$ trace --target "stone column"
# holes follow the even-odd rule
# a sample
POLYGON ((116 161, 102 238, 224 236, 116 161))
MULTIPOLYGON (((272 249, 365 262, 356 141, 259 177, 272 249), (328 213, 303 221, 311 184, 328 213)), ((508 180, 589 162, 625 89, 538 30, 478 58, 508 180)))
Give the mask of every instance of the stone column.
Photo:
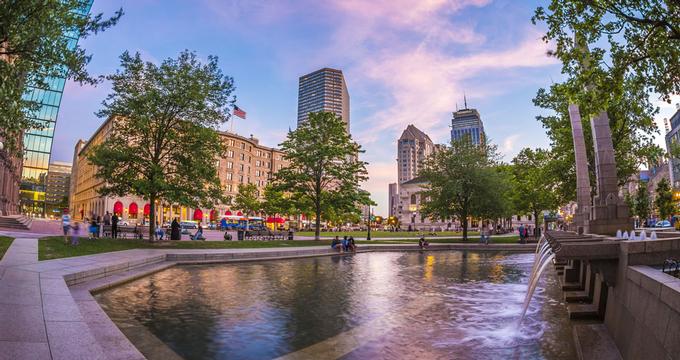
POLYGON ((584 137, 580 113, 578 105, 574 104, 570 104, 568 109, 571 122, 572 134, 574 146, 576 173, 576 181, 577 209, 574 215, 574 224, 577 232, 581 233, 589 218, 590 196, 590 188, 588 168, 588 162, 584 137))
POLYGON ((595 154, 595 166, 597 178, 597 194, 593 200, 593 204, 604 205, 607 198, 612 192, 618 200, 618 181, 614 150, 607 112, 603 111, 590 121, 592 130, 595 154))

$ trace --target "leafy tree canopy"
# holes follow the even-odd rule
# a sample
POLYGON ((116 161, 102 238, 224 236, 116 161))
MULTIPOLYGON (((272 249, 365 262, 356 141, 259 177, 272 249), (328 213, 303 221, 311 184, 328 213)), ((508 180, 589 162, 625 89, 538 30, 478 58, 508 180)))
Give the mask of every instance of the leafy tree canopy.
POLYGON ((112 82, 113 91, 103 103, 103 109, 97 114, 101 117, 112 118, 109 134, 101 144, 94 144, 89 150, 89 161, 97 167, 97 177, 107 181, 100 190, 101 195, 138 195, 150 201, 150 234, 153 234, 155 223, 155 201, 159 200, 190 206, 212 207, 213 203, 226 201, 217 173, 216 161, 223 155, 224 145, 215 128, 230 119, 230 108, 233 104, 233 79, 222 74, 216 57, 210 56, 207 63, 201 63, 193 52, 184 51, 175 59, 166 59, 159 65, 143 61, 138 53, 133 56, 126 52, 121 57, 121 70, 106 78, 112 82))
POLYGON ((512 161, 513 165, 512 169, 514 190, 512 198, 518 214, 531 214, 535 220, 535 228, 539 228, 540 222, 540 215, 543 210, 555 210, 560 204, 559 193, 553 189, 559 182, 555 179, 562 174, 552 172, 550 165, 552 159, 549 151, 542 149, 533 150, 529 148, 523 148, 512 161))
POLYGON ((287 138, 280 146, 289 165, 276 173, 275 182, 277 188, 289 192, 302 211, 312 210, 316 220, 315 238, 319 240, 320 222, 322 218, 327 219, 332 208, 333 213, 356 212, 359 205, 371 202, 366 193, 360 190, 359 184, 367 179, 366 163, 358 159, 358 155, 363 152, 360 145, 353 141, 351 135, 346 131, 345 124, 341 118, 330 112, 309 113, 308 120, 300 124, 296 130, 289 132, 287 138))
POLYGON ((584 71, 584 62, 606 65, 613 77, 619 77, 625 74, 632 74, 643 82, 642 86, 660 94, 666 101, 670 101, 670 94, 680 94, 680 82, 678 77, 680 73, 680 2, 673 0, 649 0, 645 1, 627 0, 551 0, 548 7, 537 7, 532 22, 545 22, 549 28, 543 40, 555 42, 556 47, 554 54, 563 62, 563 72, 572 76, 581 87, 597 84, 596 86, 606 85, 600 81, 602 74, 596 70, 599 66, 584 71), (584 46, 592 49, 588 54, 583 51, 584 46))
POLYGON ((262 209, 262 202, 260 201, 258 188, 255 184, 250 183, 246 184, 242 184, 239 186, 237 195, 234 198, 233 205, 237 208, 243 211, 246 216, 250 216, 258 212, 262 209))
POLYGON ((661 219, 668 219, 676 210, 675 204, 673 200, 673 196, 669 181, 664 177, 657 185, 656 192, 655 205, 661 219))
POLYGON ((50 78, 67 77, 79 83, 94 84, 99 81, 88 74, 86 68, 91 56, 65 36, 85 38, 114 26, 123 14, 122 9, 117 11, 112 17, 105 19, 102 14, 93 15, 83 14, 83 0, 2 0, 0 6, 0 135, 6 147, 12 151, 18 151, 18 140, 21 132, 33 128, 42 128, 46 125, 28 117, 38 109, 38 100, 26 93, 26 87, 31 86, 40 89, 49 89, 50 78))
POLYGON ((433 219, 445 220, 455 218, 461 222, 463 229, 463 238, 467 240, 467 217, 482 217, 497 216, 496 212, 506 206, 503 197, 498 195, 498 188, 503 189, 505 184, 501 174, 496 168, 498 157, 496 147, 488 144, 476 145, 469 139, 465 139, 458 141, 453 141, 450 146, 434 153, 425 161, 423 170, 419 174, 427 184, 421 194, 422 214, 433 219))

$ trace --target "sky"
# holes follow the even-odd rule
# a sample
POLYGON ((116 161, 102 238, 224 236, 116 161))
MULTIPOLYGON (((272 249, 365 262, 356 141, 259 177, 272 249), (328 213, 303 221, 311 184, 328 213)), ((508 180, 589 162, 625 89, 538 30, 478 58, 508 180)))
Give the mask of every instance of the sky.
MULTIPOLYGON (((523 147, 549 147, 549 141, 536 116, 547 112, 533 106, 531 100, 540 88, 562 80, 560 63, 545 55, 550 46, 541 40, 545 26, 530 24, 534 9, 545 1, 481 0, 268 0, 134 0, 95 0, 91 13, 111 14, 121 6, 125 13, 118 25, 104 32, 81 40, 80 45, 93 57, 87 69, 96 76, 114 73, 119 66, 119 56, 126 50, 140 53, 145 60, 157 63, 186 49, 195 51, 201 59, 215 54, 224 73, 234 78, 238 106, 247 112, 247 120, 234 118, 233 131, 245 136, 252 134, 264 145, 275 147, 283 141, 289 128, 296 127, 298 77, 323 67, 332 67, 343 71, 350 95, 351 135, 366 150, 361 159, 368 162, 369 181, 362 185, 378 204, 375 214, 388 215, 388 184, 397 180, 397 140, 407 125, 412 124, 427 133, 435 143, 449 143, 452 112, 461 107, 466 96, 468 107, 479 109, 488 136, 508 162, 523 147)), ((74 145, 78 139, 88 139, 104 120, 94 115, 111 88, 106 82, 94 87, 68 82, 63 96, 55 134, 52 160, 72 162, 74 145)), ((661 109, 657 122, 663 129, 663 119, 671 116, 676 106, 658 102, 661 109)))

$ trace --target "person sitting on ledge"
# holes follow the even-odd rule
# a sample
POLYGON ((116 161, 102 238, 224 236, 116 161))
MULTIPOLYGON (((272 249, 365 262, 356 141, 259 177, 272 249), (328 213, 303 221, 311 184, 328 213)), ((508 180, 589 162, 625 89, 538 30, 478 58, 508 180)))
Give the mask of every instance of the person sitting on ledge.
POLYGON ((342 242, 340 241, 338 236, 337 236, 332 240, 331 247, 332 249, 336 250, 341 253, 342 253, 343 249, 342 246, 342 242))
POLYGON ((426 249, 429 245, 429 243, 425 238, 424 236, 421 236, 419 240, 419 246, 421 250, 422 250, 426 249))
POLYGON ((355 239, 352 237, 354 236, 350 236, 348 240, 348 250, 353 251, 351 252, 356 252, 356 248, 355 239))

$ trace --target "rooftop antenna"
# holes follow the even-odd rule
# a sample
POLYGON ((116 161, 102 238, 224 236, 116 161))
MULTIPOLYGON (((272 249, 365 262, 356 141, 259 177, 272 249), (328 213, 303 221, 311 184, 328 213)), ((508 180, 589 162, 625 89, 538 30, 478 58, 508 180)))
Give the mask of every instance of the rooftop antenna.
POLYGON ((456 110, 456 111, 460 110, 458 109, 458 105, 456 101, 456 108, 455 106, 456 110))
POLYGON ((464 91, 464 103, 465 109, 468 109, 467 104, 466 95, 464 91))

